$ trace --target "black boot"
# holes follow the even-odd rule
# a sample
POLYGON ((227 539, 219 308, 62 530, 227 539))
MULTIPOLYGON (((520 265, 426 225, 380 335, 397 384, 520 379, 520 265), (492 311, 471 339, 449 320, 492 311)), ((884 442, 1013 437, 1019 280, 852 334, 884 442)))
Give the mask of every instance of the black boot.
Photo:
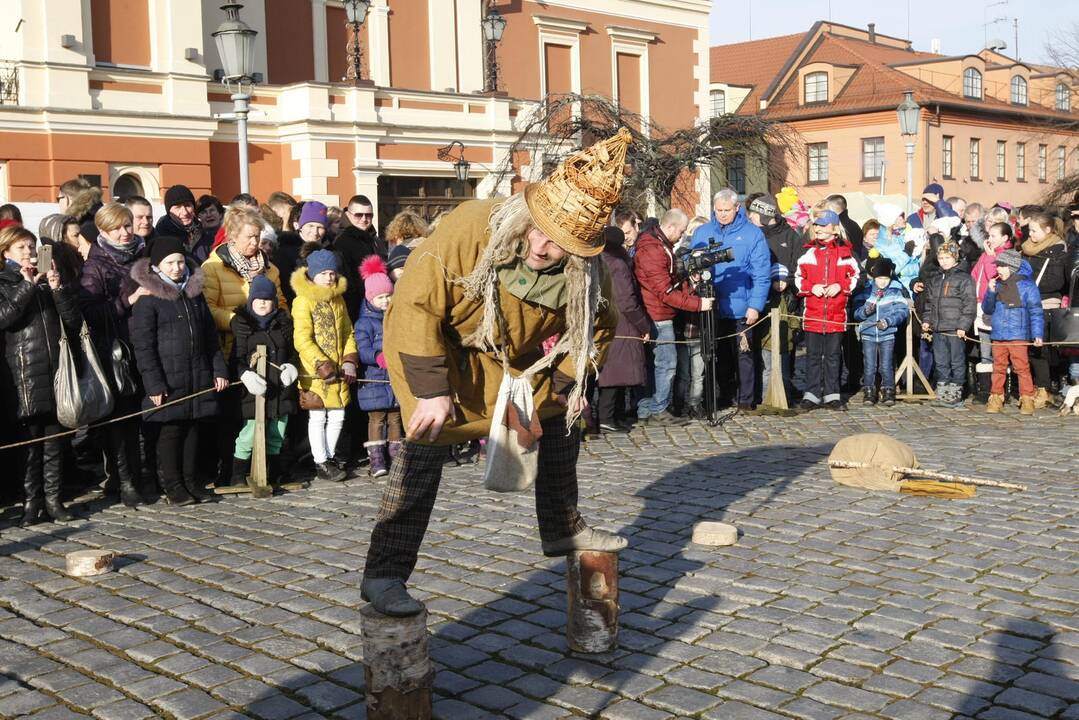
POLYGON ((863 400, 866 405, 875 405, 878 401, 878 392, 876 387, 870 386, 863 387, 863 400))
POLYGON ((249 474, 250 466, 250 459, 245 460, 233 457, 230 471, 231 479, 231 485, 239 487, 245 487, 248 483, 247 479, 249 474))
POLYGON ((987 404, 989 396, 991 392, 992 378, 992 371, 978 370, 975 375, 976 385, 974 396, 974 404, 983 405, 987 404))
POLYGON ((60 443, 53 441, 48 441, 43 444, 43 455, 42 470, 46 512, 55 522, 70 522, 76 518, 65 509, 60 499, 61 489, 61 450, 60 443))
POLYGON ((196 478, 189 481, 185 479, 183 482, 184 489, 198 502, 206 502, 215 498, 216 494, 206 489, 204 484, 196 478))
POLYGON ((276 486, 280 484, 281 480, 281 462, 280 455, 267 455, 267 483, 272 486, 276 486))
POLYGON ((198 502, 188 491, 184 485, 179 470, 161 471, 161 480, 164 492, 170 505, 183 506, 187 506, 195 504, 198 502))
POLYGON ((881 390, 881 404, 888 407, 894 406, 896 402, 896 392, 895 388, 885 388, 881 390))
POLYGON ((44 498, 41 461, 42 453, 42 443, 35 443, 27 446, 23 481, 24 497, 24 512, 20 525, 25 527, 39 522, 41 513, 44 507, 44 498))

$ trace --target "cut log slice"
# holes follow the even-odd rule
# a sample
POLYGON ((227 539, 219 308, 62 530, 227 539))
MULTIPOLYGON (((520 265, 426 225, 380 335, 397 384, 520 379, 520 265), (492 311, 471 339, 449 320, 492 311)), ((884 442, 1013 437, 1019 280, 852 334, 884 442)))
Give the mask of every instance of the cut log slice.
POLYGON ((703 521, 695 524, 692 536, 692 543, 711 546, 728 546, 736 544, 738 537, 738 529, 733 525, 721 522, 703 521))

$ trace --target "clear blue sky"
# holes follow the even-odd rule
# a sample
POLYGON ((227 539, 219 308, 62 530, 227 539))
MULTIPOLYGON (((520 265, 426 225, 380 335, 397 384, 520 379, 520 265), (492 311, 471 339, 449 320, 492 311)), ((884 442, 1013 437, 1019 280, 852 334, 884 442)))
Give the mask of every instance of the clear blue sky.
POLYGON ((1079 21, 1079 1, 1069 0, 715 0, 711 18, 711 45, 717 45, 806 31, 817 20, 828 20, 862 28, 875 21, 878 33, 913 39, 915 49, 929 51, 932 38, 941 39, 943 53, 951 55, 978 52, 984 45, 986 20, 1004 17, 1008 20, 990 25, 989 36, 1004 39, 1009 47, 1003 52, 1014 57, 1015 32, 1011 18, 1019 17, 1019 58, 1034 62, 1047 62, 1046 44, 1055 30, 1079 21), (908 5, 910 32, 908 36, 908 5))

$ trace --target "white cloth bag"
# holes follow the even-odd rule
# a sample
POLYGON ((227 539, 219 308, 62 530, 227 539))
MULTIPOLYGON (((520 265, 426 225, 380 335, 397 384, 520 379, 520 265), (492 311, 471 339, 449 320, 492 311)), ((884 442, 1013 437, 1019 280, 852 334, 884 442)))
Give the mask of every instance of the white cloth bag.
POLYGON ((508 372, 504 372, 492 418, 491 427, 486 446, 486 465, 484 475, 484 484, 487 489, 499 492, 513 492, 525 490, 534 483, 538 472, 539 439, 543 434, 535 408, 530 376, 526 374, 514 379, 508 372))

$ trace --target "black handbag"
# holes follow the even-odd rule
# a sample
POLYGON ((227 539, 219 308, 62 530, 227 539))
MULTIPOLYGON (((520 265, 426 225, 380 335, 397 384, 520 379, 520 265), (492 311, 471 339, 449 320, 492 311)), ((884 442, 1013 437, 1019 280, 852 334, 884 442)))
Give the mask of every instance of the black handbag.
POLYGON ((114 381, 118 396, 123 397, 129 397, 135 395, 138 390, 137 384, 134 379, 133 356, 132 348, 125 342, 119 338, 114 338, 111 349, 111 361, 114 381))

